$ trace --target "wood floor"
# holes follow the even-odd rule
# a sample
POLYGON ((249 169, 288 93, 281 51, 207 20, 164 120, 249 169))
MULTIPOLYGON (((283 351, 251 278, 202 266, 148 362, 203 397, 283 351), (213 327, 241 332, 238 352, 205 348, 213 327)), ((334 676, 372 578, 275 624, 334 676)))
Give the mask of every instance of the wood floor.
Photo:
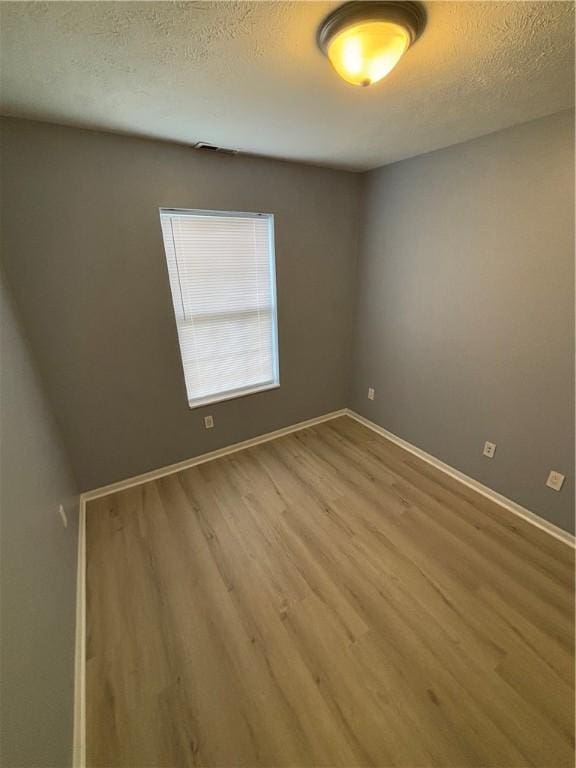
POLYGON ((89 503, 87 513, 87 755, 89 767, 284 766, 459 766, 536 766, 554 768, 574 765, 573 550, 453 480, 349 418, 344 417, 89 503))

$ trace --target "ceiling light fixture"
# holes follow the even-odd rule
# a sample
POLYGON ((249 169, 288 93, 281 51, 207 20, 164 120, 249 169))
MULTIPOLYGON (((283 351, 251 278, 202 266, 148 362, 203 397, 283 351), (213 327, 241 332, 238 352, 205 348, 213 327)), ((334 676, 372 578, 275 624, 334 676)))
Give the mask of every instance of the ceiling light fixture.
POLYGON ((317 39, 319 47, 328 58, 336 71, 343 79, 354 85, 367 86, 379 81, 393 69, 406 51, 417 39, 423 31, 426 21, 425 11, 420 3, 389 0, 360 0, 346 3, 335 10, 324 20, 319 29, 317 39))

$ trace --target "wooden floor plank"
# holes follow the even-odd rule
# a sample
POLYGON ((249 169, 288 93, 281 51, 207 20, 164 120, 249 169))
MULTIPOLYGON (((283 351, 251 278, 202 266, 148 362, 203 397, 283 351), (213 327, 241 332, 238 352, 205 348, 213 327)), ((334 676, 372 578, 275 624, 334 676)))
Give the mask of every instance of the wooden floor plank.
POLYGON ((574 551, 351 419, 343 417, 87 503, 87 767, 126 768, 292 766, 515 767, 563 768, 574 764, 574 551))

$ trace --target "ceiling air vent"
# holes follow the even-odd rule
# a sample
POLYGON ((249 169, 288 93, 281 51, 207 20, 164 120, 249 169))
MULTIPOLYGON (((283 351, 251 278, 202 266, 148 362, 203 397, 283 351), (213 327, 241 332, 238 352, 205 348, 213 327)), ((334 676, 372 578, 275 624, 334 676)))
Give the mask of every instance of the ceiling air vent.
POLYGON ((234 155, 238 154, 238 150, 220 147, 206 142, 198 142, 191 146, 193 149, 201 151, 208 153, 222 154, 229 155, 234 155))

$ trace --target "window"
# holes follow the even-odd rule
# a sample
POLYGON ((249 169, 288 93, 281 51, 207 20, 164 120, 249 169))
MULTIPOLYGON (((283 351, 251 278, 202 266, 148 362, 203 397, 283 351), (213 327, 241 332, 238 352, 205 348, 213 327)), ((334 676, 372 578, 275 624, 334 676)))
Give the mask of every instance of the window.
POLYGON ((274 249, 273 214, 235 213, 195 210, 161 209, 160 215, 170 283, 189 406, 194 407, 279 386, 274 249))

